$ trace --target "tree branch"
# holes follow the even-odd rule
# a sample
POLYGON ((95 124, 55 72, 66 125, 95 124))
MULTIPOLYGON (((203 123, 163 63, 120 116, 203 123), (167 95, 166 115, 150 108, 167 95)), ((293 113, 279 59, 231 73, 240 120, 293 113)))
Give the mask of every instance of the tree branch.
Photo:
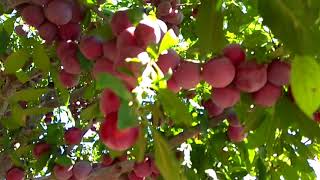
POLYGON ((93 180, 119 180, 119 177, 123 174, 132 171, 134 165, 134 161, 123 161, 116 163, 116 164, 109 167, 103 168, 101 168, 94 172, 89 175, 88 179, 93 180))

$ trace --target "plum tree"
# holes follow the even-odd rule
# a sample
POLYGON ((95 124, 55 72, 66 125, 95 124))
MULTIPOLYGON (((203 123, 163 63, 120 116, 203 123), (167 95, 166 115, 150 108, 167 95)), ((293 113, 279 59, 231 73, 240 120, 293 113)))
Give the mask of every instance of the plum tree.
POLYGON ((240 126, 229 126, 228 129, 227 133, 230 140, 231 141, 237 143, 241 142, 246 138, 247 134, 246 135, 244 127, 240 126))
POLYGON ((63 40, 78 40, 80 36, 81 31, 81 27, 80 24, 76 23, 69 23, 67 24, 66 24, 59 26, 59 37, 63 40))
POLYGON ((202 72, 202 79, 208 83, 215 88, 222 88, 228 86, 233 80, 235 76, 235 68, 234 66, 228 58, 223 57, 221 58, 215 58, 210 60, 205 64, 204 64, 202 72))
POLYGON ((72 166, 65 166, 57 164, 55 164, 53 168, 53 173, 57 180, 67 180, 72 177, 73 173, 72 172, 72 166))
POLYGON ((290 74, 291 68, 290 64, 287 63, 282 61, 273 61, 268 67, 267 72, 267 76, 268 82, 269 82, 277 86, 279 86, 288 85, 290 80, 290 74))
POLYGON ((169 70, 170 69, 175 70, 178 65, 179 65, 180 61, 180 57, 177 53, 177 52, 171 49, 169 50, 164 52, 160 55, 159 56, 157 63, 158 66, 165 75, 169 70))
POLYGON ((223 49, 223 53, 225 57, 229 58, 232 63, 236 66, 240 64, 241 62, 245 61, 246 55, 244 51, 239 44, 231 44, 229 45, 223 49))
POLYGON ((259 64, 253 61, 244 61, 246 62, 242 62, 237 68, 237 71, 235 81, 236 87, 240 90, 244 92, 249 92, 249 93, 257 91, 263 87, 266 84, 267 80, 267 65, 259 64))
POLYGON ((270 107, 274 105, 277 101, 281 95, 281 88, 277 86, 272 85, 271 83, 267 83, 266 85, 252 95, 253 99, 253 100, 255 103, 256 104, 265 107, 270 107))
POLYGON ((227 86, 229 87, 221 88, 217 88, 213 90, 212 97, 212 101, 218 106, 222 108, 226 108, 234 106, 240 99, 240 91, 234 87, 232 86, 227 86))
POLYGON ((32 26, 37 27, 41 25, 45 19, 44 16, 42 9, 40 6, 33 5, 29 5, 25 7, 24 7, 21 12, 21 15, 24 21, 28 24, 32 26))
POLYGON ((181 87, 185 89, 190 89, 195 87, 200 81, 200 69, 199 64, 187 61, 182 61, 176 69, 173 74, 173 77, 177 83, 179 87, 181 87))
POLYGON ((34 146, 33 150, 33 154, 36 159, 38 159, 42 157, 42 155, 46 154, 51 150, 51 146, 48 144, 44 142, 43 143, 39 143, 34 146))
POLYGON ((11 169, 7 171, 6 176, 6 180, 24 180, 25 173, 22 169, 15 167, 11 168, 11 169))
POLYGON ((68 73, 64 70, 61 70, 59 73, 59 79, 62 85, 66 88, 71 88, 76 86, 79 82, 79 75, 72 74, 68 73))
POLYGON ((80 128, 73 127, 67 130, 66 131, 64 135, 64 139, 66 144, 71 145, 76 145, 80 144, 81 140, 82 140, 83 132, 80 128))
POLYGON ((209 117, 215 117, 223 113, 224 109, 225 108, 222 108, 213 103, 214 102, 210 99, 205 101, 202 104, 205 109, 206 110, 207 110, 209 117))
POLYGON ((102 56, 103 52, 102 47, 102 43, 95 38, 96 37, 90 36, 85 38, 84 38, 80 41, 79 48, 81 52, 87 59, 92 60, 92 61, 101 56, 102 56))
POLYGON ((44 12, 47 19, 54 24, 58 25, 62 25, 66 24, 71 21, 72 17, 72 7, 67 1, 59 0, 53 0, 44 8, 44 12))
POLYGON ((112 91, 108 89, 105 89, 102 93, 100 99, 100 111, 106 116, 111 113, 113 112, 117 112, 120 106, 120 100, 118 96, 112 91))
POLYGON ((68 73, 77 75, 81 73, 81 70, 80 63, 76 55, 66 55, 68 56, 64 56, 61 60, 61 64, 66 72, 68 73))
POLYGON ((91 166, 90 162, 86 161, 79 161, 75 163, 72 169, 73 176, 74 176, 76 180, 87 180, 92 170, 92 166, 91 166))
POLYGON ((160 28, 157 23, 154 22, 157 20, 148 19, 146 18, 139 22, 139 23, 136 27, 135 31, 134 32, 134 36, 136 37, 137 43, 140 47, 144 47, 145 48, 149 45, 159 43, 160 41, 161 36, 161 32, 160 28))
POLYGON ((50 43, 54 40, 56 39, 57 32, 58 30, 56 26, 56 25, 53 24, 49 22, 46 22, 44 23, 38 27, 39 34, 41 38, 45 40, 46 42, 50 43))
POLYGON ((100 133, 99 133, 101 141, 109 148, 113 150, 119 151, 123 151, 126 150, 131 147, 135 144, 138 138, 139 132, 139 128, 137 127, 127 128, 123 129, 119 129, 117 124, 118 120, 118 117, 117 112, 112 112, 106 116, 105 120, 101 125, 100 129, 100 133))
POLYGON ((112 32, 115 34, 113 35, 118 35, 128 28, 133 26, 129 19, 127 11, 118 11, 112 16, 111 23, 110 21, 112 32))
POLYGON ((107 41, 103 43, 103 56, 113 62, 116 62, 118 60, 119 54, 117 46, 117 42, 116 39, 112 39, 112 40, 107 41))
POLYGON ((143 162, 137 163, 134 165, 134 169, 133 170, 137 177, 141 177, 141 178, 150 176, 152 173, 151 164, 149 159, 147 157, 143 162))
POLYGON ((212 168, 220 179, 242 179, 248 174, 267 179, 287 179, 316 178, 307 160, 317 155, 320 136, 316 133, 320 130, 316 123, 320 122, 319 104, 316 98, 319 54, 316 44, 320 41, 320 33, 317 8, 311 3, 303 1, 288 1, 285 8, 278 7, 280 3, 260 1, 256 3, 247 0, 237 4, 226 1, 132 0, 111 2, 104 0, 0 0, 0 163, 0 179, 9 178, 12 168, 20 169, 22 175, 15 179, 63 179, 67 180, 96 179, 209 179, 205 169, 212 168), (284 14, 299 18, 303 30, 288 32, 276 26, 284 25, 295 31, 293 18, 278 18, 284 14), (290 82, 291 63, 296 80, 290 82), (283 163, 281 159, 292 162, 299 158, 299 163, 283 163), (250 161, 243 154, 249 151, 250 161), (282 123, 272 123, 273 118, 282 123), (288 174, 290 168, 296 172, 288 174), (301 138, 309 141, 300 142, 301 138))

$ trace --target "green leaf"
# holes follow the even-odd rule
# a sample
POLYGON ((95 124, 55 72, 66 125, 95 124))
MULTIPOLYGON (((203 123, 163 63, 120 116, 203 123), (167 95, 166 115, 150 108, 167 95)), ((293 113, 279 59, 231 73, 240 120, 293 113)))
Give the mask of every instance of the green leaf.
POLYGON ((26 122, 25 123, 26 117, 23 113, 23 109, 17 104, 15 104, 11 106, 11 111, 12 117, 11 115, 12 119, 11 120, 13 124, 17 125, 16 127, 24 126, 26 122))
POLYGON ((96 91, 94 90, 96 90, 95 85, 95 83, 90 83, 86 88, 85 86, 84 95, 83 93, 83 98, 88 100, 92 99, 95 95, 96 91))
POLYGON ((33 147, 32 145, 23 145, 25 146, 20 146, 19 148, 15 150, 16 155, 19 156, 19 157, 24 155, 25 154, 30 153, 28 152, 32 151, 33 147))
POLYGON ((32 108, 24 109, 23 112, 25 115, 41 115, 45 114, 49 112, 52 112, 53 110, 53 108, 37 107, 32 108))
POLYGON ((102 41, 105 41, 111 39, 113 35, 112 36, 112 31, 110 25, 108 24, 102 24, 95 28, 87 34, 90 35, 94 36, 96 37, 102 41))
POLYGON ((10 100, 13 101, 22 101, 20 100, 27 101, 31 101, 38 100, 39 97, 48 92, 48 89, 38 89, 30 88, 28 89, 24 89, 15 93, 15 94, 10 97, 10 100))
POLYGON ((91 70, 93 66, 93 62, 89 60, 79 51, 77 51, 77 57, 80 63, 80 66, 82 70, 87 71, 91 70))
POLYGON ((33 50, 33 61, 36 67, 43 71, 44 72, 48 72, 50 67, 50 60, 46 51, 43 45, 39 44, 37 44, 33 50))
POLYGON ((191 126, 192 121, 192 117, 189 112, 188 109, 188 108, 173 92, 167 89, 160 89, 158 92, 158 96, 160 103, 161 103, 164 110, 168 115, 177 125, 191 126))
POLYGON ((62 144, 64 140, 63 141, 64 132, 64 128, 63 124, 59 123, 61 124, 52 124, 48 125, 47 131, 46 142, 48 142, 50 144, 62 144))
POLYGON ((316 122, 312 120, 308 117, 294 104, 288 98, 284 97, 278 101, 278 102, 276 106, 276 111, 275 116, 280 122, 283 121, 289 121, 295 125, 295 127, 299 128, 303 135, 309 138, 315 138, 320 139, 320 129, 316 122))
POLYGON ((224 17, 221 11, 221 4, 217 2, 219 1, 217 0, 202 0, 201 3, 197 17, 196 24, 196 33, 199 39, 199 42, 200 50, 205 53, 212 52, 216 52, 216 53, 221 51, 225 44, 225 41, 223 29, 223 17, 224 17))
POLYGON ((14 73, 18 70, 23 67, 26 62, 27 62, 29 58, 29 54, 26 50, 22 49, 19 50, 11 54, 6 60, 4 64, 5 68, 5 71, 8 73, 14 73))
POLYGON ((291 82, 292 92, 296 102, 301 109, 310 117, 312 117, 313 113, 319 108, 320 104, 320 66, 314 58, 306 56, 296 56, 293 61, 292 68, 291 82))
POLYGON ((40 159, 36 159, 38 160, 36 161, 34 166, 36 171, 38 172, 42 170, 47 164, 47 163, 50 158, 50 154, 46 154, 42 156, 41 155, 40 159))
POLYGON ((124 100, 130 101, 130 99, 132 99, 131 95, 121 80, 119 79, 118 78, 106 73, 101 73, 100 75, 99 73, 96 83, 96 89, 101 90, 107 88, 109 88, 121 98, 124 100))
POLYGON ((143 18, 144 10, 143 8, 129 8, 131 9, 127 10, 128 16, 130 21, 133 25, 137 25, 143 18))
POLYGON ((10 40, 10 35, 2 28, 0 28, 0 43, 1 41, 0 46, 0 55, 4 54, 6 52, 8 44, 9 44, 10 40))
POLYGON ((143 128, 140 127, 139 136, 137 141, 133 149, 132 153, 136 159, 137 162, 142 162, 144 160, 145 156, 146 147, 147 143, 147 140, 145 136, 146 133, 143 128))
POLYGON ((22 162, 18 156, 15 151, 9 151, 9 153, 10 159, 15 166, 19 167, 23 167, 23 163, 22 162))
POLYGON ((22 126, 20 122, 21 121, 17 121, 10 117, 11 118, 1 118, 0 121, 1 125, 7 129, 14 130, 12 129, 16 129, 22 126))
POLYGON ((85 121, 91 120, 92 119, 96 117, 99 111, 99 108, 98 103, 93 103, 95 104, 92 104, 85 109, 81 111, 80 115, 80 119, 84 120, 85 121))
POLYGON ((174 46, 178 44, 179 40, 178 37, 177 37, 172 29, 170 29, 164 36, 161 41, 159 48, 158 54, 160 54, 165 50, 167 50, 174 46))
POLYGON ((275 133, 276 129, 279 125, 280 121, 277 117, 276 119, 273 114, 265 114, 265 116, 263 117, 259 117, 262 119, 259 121, 262 121, 258 128, 255 130, 253 134, 249 134, 248 139, 248 146, 249 148, 253 148, 258 147, 264 144, 266 144, 269 148, 273 146, 273 142, 275 138, 275 133))
POLYGON ((118 112, 118 127, 119 129, 123 129, 132 127, 137 126, 138 122, 138 118, 134 111, 133 107, 129 105, 131 103, 127 101, 122 101, 118 112))
POLYGON ((263 160, 259 157, 257 160, 256 164, 258 171, 258 176, 259 180, 262 179, 260 180, 265 180, 266 178, 266 167, 263 162, 263 160))
POLYGON ((275 35, 275 37, 283 41, 286 46, 294 52, 292 53, 305 54, 315 53, 319 54, 318 49, 320 38, 320 32, 315 22, 318 17, 319 7, 313 6, 311 2, 306 1, 294 0, 258 0, 258 8, 259 12, 263 18, 263 23, 269 27, 275 35))
POLYGON ((21 83, 25 83, 29 81, 29 77, 27 73, 23 71, 17 71, 15 74, 18 79, 21 83))
POLYGON ((180 172, 179 165, 168 144, 167 143, 156 130, 153 129, 153 134, 155 149, 155 162, 161 174, 164 178, 166 180, 180 180, 181 178, 179 172, 180 172))
POLYGON ((61 156, 60 156, 56 158, 55 162, 60 165, 65 166, 70 166, 74 163, 72 163, 72 159, 69 157, 65 155, 61 156))
POLYGON ((3 24, 3 26, 5 30, 9 35, 12 34, 12 33, 14 29, 14 23, 16 19, 14 18, 8 18, 3 24))

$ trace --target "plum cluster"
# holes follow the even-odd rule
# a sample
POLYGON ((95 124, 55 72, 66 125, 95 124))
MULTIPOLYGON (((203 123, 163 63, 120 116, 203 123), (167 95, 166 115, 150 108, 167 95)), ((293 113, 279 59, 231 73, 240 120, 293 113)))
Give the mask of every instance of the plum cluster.
POLYGON ((63 165, 55 164, 53 168, 53 173, 56 179, 59 180, 84 180, 88 179, 89 176, 93 169, 92 165, 87 161, 78 161, 72 166, 67 166, 63 165))
POLYGON ((146 2, 151 4, 156 7, 156 14, 157 18, 158 18, 165 22, 169 28, 173 29, 176 34, 180 33, 179 32, 179 26, 182 22, 184 17, 183 14, 179 9, 180 0, 151 0, 146 2))
POLYGON ((135 164, 133 170, 128 175, 129 180, 143 180, 148 177, 150 177, 150 179, 157 179, 160 174, 160 173, 157 167, 156 167, 154 159, 150 158, 151 157, 146 157, 142 162, 136 163, 135 164))
MULTIPOLYGON (((126 62, 126 58, 133 58, 145 54, 146 48, 152 44, 158 44, 167 31, 167 26, 163 21, 147 17, 142 19, 135 27, 128 17, 128 11, 117 11, 112 17, 110 24, 114 37, 111 39, 104 42, 100 42, 93 37, 87 37, 81 40, 79 46, 81 52, 86 58, 94 62, 94 65, 92 69, 92 74, 94 78, 97 78, 100 73, 108 73, 121 79, 130 91, 137 85, 137 79, 141 74, 140 70, 142 65, 139 63, 132 63, 126 62), (125 69, 131 72, 130 75, 122 72, 121 69, 125 69)), ((118 117, 117 116, 117 112, 120 106, 120 99, 111 89, 104 89, 100 98, 100 109, 105 117, 105 121, 101 124, 100 131, 100 138, 105 145, 111 149, 121 151, 128 149, 135 143, 138 137, 139 131, 138 127, 123 129, 119 129, 117 126, 118 117)))
MULTIPOLYGON (((211 97, 209 100, 203 102, 203 105, 211 118, 219 115, 227 108, 233 107, 240 99, 241 92, 250 94, 254 103, 257 105, 264 107, 270 107, 274 105, 282 94, 282 86, 289 84, 291 67, 289 63, 278 60, 271 61, 273 62, 269 64, 259 64, 254 60, 246 60, 246 56, 245 51, 241 49, 240 45, 232 44, 224 48, 223 54, 217 57, 213 58, 202 64, 195 62, 186 60, 182 61, 178 54, 174 51, 170 50, 161 55, 158 60, 157 63, 162 72, 167 73, 170 68, 174 71, 171 77, 167 82, 167 85, 169 89, 176 93, 183 89, 190 89, 195 88, 198 83, 205 81, 213 87, 211 97)), ((237 131, 241 134, 243 128, 239 125, 230 127, 232 132, 237 131)))
MULTIPOLYGON (((76 1, 68 0, 33 0, 28 4, 23 4, 19 9, 22 19, 29 25, 35 27, 38 31, 39 36, 43 39, 49 44, 55 40, 75 40, 79 38, 81 31, 80 21, 82 20, 84 15, 84 11, 76 1)), ((26 35, 21 26, 17 26, 16 30, 17 34, 22 35, 26 35)))
MULTIPOLYGON (((59 164, 55 164, 53 168, 53 173, 55 177, 59 180, 66 180, 64 179, 73 180, 82 180, 87 179, 87 178, 90 174, 92 170, 92 167, 89 161, 78 161, 72 166, 61 165, 59 164)), ((70 128, 65 132, 65 136, 64 136, 66 144, 72 145, 79 144, 81 140, 83 133, 84 132, 80 129, 76 128, 70 128)), ((43 142, 35 144, 33 149, 33 153, 34 157, 38 160, 43 156, 50 153, 52 149, 50 145, 44 142, 43 142)))
MULTIPOLYGON (((240 93, 250 93, 253 101, 257 105, 264 107, 270 107, 274 105, 282 94, 282 86, 289 84, 291 67, 289 63, 283 61, 275 60, 268 65, 266 64, 257 64, 254 60, 246 61, 246 55, 239 45, 232 44, 226 47, 223 51, 223 56, 211 59, 203 65, 201 76, 203 80, 210 84, 213 87, 211 99, 205 103, 205 106, 208 110, 208 114, 212 117, 220 115, 225 108, 233 107, 240 99, 240 93)), ((231 117, 231 123, 227 133, 232 142, 240 142, 245 136, 244 129, 236 118, 237 117, 231 117)))
POLYGON ((281 86, 288 85, 290 77, 290 64, 285 62, 276 60, 269 64, 258 64, 253 60, 245 61, 245 54, 239 45, 230 45, 224 49, 224 56, 211 59, 203 65, 202 78, 213 87, 212 100, 217 106, 223 109, 234 106, 240 100, 240 92, 250 93, 255 104, 265 107, 273 106, 281 95, 281 86))
POLYGON ((138 25, 134 26, 130 20, 128 15, 128 11, 118 11, 113 14, 110 24, 114 37, 105 41, 104 41, 92 35, 82 36, 78 44, 73 41, 59 41, 57 47, 57 54, 64 68, 59 74, 60 80, 65 87, 70 88, 76 86, 79 81, 79 75, 81 72, 81 68, 78 57, 76 55, 79 49, 85 58, 94 63, 92 70, 92 74, 95 79, 99 73, 109 73, 123 80, 129 89, 134 88, 137 84, 137 78, 139 74, 141 64, 135 63, 129 63, 124 60, 127 58, 134 58, 141 54, 146 53, 145 50, 148 45, 159 43, 165 32, 167 32, 167 26, 160 20, 155 20, 150 18, 146 18, 140 21, 138 25), (123 69, 133 73, 123 73, 123 69))
MULTIPOLYGON (((68 88, 73 87, 77 85, 79 81, 80 68, 80 64, 77 55, 77 45, 75 41, 79 40, 81 33, 81 27, 80 23, 84 16, 84 10, 76 1, 68 0, 42 0, 40 1, 34 0, 29 4, 25 4, 20 7, 19 11, 23 20, 29 25, 35 27, 38 31, 39 36, 48 43, 50 44, 55 41, 57 42, 57 55, 60 60, 62 65, 64 69, 60 71, 59 76, 62 85, 68 88)), ((22 26, 17 26, 15 30, 20 35, 26 35, 22 28, 22 26)))

